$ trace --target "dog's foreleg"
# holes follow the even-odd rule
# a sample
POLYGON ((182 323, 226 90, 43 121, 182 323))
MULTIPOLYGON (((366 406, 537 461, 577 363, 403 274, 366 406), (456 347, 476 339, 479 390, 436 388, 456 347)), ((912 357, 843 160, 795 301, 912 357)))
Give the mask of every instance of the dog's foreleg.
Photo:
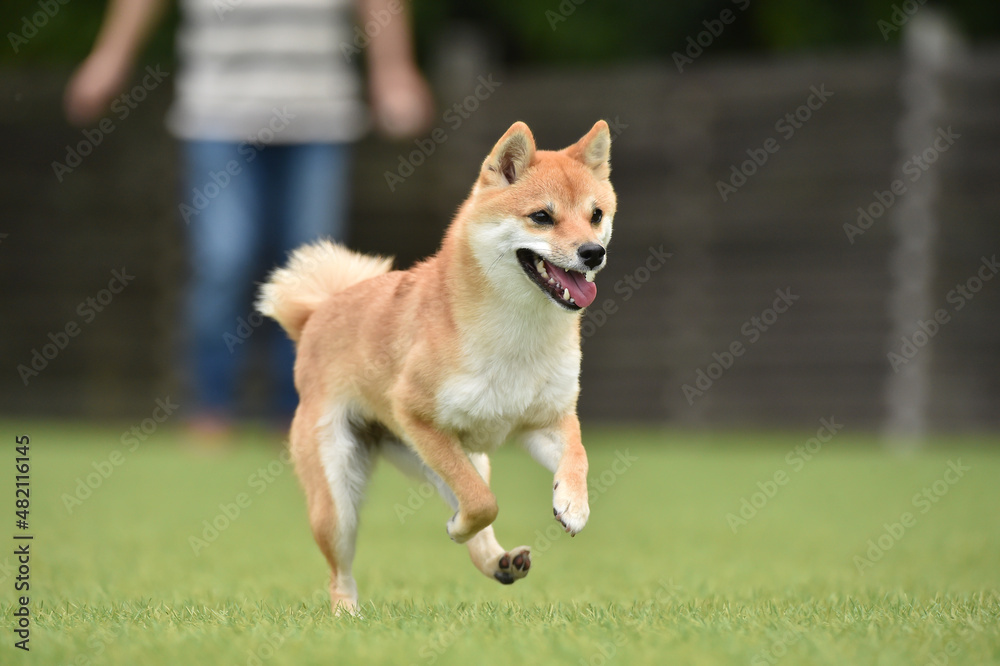
POLYGON ((553 491, 553 514, 569 534, 574 535, 583 529, 589 517, 589 508, 587 484, 588 460, 582 444, 579 422, 574 412, 565 416, 556 427, 530 431, 524 435, 523 444, 534 459, 554 474, 553 491))
MULTIPOLYGON (((498 542, 491 524, 477 533, 466 542, 470 557, 473 563, 483 574, 504 584, 510 584, 526 575, 531 565, 530 548, 524 545, 507 552, 498 542)), ((436 488, 440 495, 455 512, 458 508, 458 501, 455 495, 439 476, 428 467, 411 448, 395 440, 387 440, 382 443, 382 452, 385 458, 405 474, 412 477, 425 480, 436 488)), ((485 482, 489 485, 490 477, 490 467, 488 455, 480 453, 473 453, 468 455, 476 470, 485 482)))
POLYGON ((464 543, 495 521, 498 511, 497 500, 473 464, 457 438, 439 430, 425 420, 409 414, 402 414, 397 417, 407 438, 423 461, 451 490, 457 501, 457 511, 447 523, 447 532, 456 543, 464 543))
MULTIPOLYGON (((495 536, 493 526, 489 525, 474 536, 466 543, 473 564, 485 575, 495 579, 503 584, 510 584, 526 576, 531 565, 530 546, 520 546, 508 551, 500 545, 495 536)), ((472 453, 469 457, 477 471, 486 483, 490 483, 490 462, 486 453, 472 453)))

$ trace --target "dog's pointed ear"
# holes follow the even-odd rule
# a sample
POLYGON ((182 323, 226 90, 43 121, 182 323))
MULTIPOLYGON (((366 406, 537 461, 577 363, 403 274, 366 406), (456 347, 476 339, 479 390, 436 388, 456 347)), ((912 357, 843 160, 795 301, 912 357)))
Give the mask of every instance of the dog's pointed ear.
POLYGON ((532 133, 525 123, 518 121, 512 125, 496 144, 490 154, 483 163, 480 176, 480 183, 488 187, 505 186, 513 184, 522 177, 534 159, 536 147, 532 133))
POLYGON ((565 149, 567 155, 579 161, 592 170, 596 177, 607 180, 610 175, 610 157, 611 137, 608 124, 603 120, 598 120, 590 131, 575 144, 565 149))

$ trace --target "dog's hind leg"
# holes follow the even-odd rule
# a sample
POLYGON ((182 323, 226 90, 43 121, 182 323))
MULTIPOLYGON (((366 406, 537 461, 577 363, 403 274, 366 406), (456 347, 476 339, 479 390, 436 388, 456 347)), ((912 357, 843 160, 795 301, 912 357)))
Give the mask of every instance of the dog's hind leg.
POLYGON ((310 523, 314 537, 331 568, 330 591, 332 607, 335 615, 344 611, 356 613, 358 598, 356 585, 352 571, 359 511, 373 462, 373 453, 370 445, 361 438, 351 424, 346 409, 323 410, 319 405, 303 402, 298 408, 292 425, 291 445, 297 471, 306 491, 310 523))
MULTIPOLYGON (((483 574, 504 584, 509 584, 527 575, 531 565, 529 546, 523 546, 507 551, 497 542, 492 525, 489 525, 470 538, 466 543, 472 562, 483 574)), ((458 503, 454 494, 438 475, 425 464, 413 450, 394 439, 385 439, 382 444, 381 451, 385 458, 404 473, 414 478, 422 479, 434 486, 452 510, 458 510, 458 503)), ((487 454, 473 453, 469 457, 476 470, 488 485, 490 477, 490 464, 487 454)))

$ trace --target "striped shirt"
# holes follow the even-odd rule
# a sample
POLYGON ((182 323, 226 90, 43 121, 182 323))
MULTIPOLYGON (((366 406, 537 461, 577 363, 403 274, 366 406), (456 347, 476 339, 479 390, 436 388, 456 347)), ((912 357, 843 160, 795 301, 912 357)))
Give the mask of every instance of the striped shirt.
POLYGON ((361 99, 361 83, 355 67, 357 57, 349 63, 343 52, 345 43, 352 46, 355 4, 350 0, 181 0, 182 24, 176 39, 180 66, 176 81, 175 100, 166 119, 172 134, 183 139, 288 143, 353 141, 361 136, 367 128, 367 114, 361 99))

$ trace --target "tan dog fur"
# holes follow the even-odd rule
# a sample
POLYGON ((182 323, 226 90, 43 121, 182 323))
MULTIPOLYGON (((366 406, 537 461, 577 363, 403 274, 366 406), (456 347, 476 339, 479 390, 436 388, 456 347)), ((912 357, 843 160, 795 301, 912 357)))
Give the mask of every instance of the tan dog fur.
POLYGON ((587 461, 576 413, 580 360, 580 311, 569 311, 540 289, 517 261, 516 251, 525 247, 553 264, 582 273, 587 269, 577 251, 585 243, 608 244, 617 201, 609 180, 610 135, 607 124, 600 120, 579 142, 561 151, 537 151, 530 129, 518 121, 503 135, 483 164, 473 190, 456 215, 437 254, 405 271, 390 271, 390 260, 356 254, 326 241, 300 248, 260 291, 259 311, 276 319, 297 343, 296 384, 301 399, 290 432, 291 452, 307 497, 311 529, 331 568, 330 596, 335 611, 357 609, 357 590, 351 571, 359 507, 376 455, 381 454, 406 471, 431 481, 456 511, 446 528, 453 541, 467 544, 474 565, 485 574, 507 584, 526 575, 531 561, 528 547, 505 551, 492 533, 499 506, 489 487, 489 453, 511 436, 519 439, 534 458, 554 473, 553 511, 568 533, 577 534, 588 520, 587 461), (553 224, 538 224, 527 216, 544 209, 552 213, 553 224), (597 208, 604 212, 599 224, 591 224, 597 208))

